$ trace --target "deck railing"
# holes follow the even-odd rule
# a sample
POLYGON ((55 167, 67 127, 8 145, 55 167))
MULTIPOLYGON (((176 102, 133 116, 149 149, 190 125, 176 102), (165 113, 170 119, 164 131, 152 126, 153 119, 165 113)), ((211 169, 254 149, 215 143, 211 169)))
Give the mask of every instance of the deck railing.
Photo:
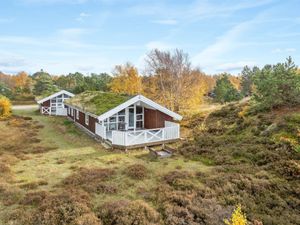
POLYGON ((165 128, 150 129, 131 131, 112 131, 112 145, 127 146, 138 145, 142 144, 172 140, 178 139, 180 136, 180 125, 172 122, 165 121, 165 128))
POLYGON ((105 139, 107 138, 106 131, 106 127, 101 125, 98 123, 96 123, 96 134, 102 138, 105 139))

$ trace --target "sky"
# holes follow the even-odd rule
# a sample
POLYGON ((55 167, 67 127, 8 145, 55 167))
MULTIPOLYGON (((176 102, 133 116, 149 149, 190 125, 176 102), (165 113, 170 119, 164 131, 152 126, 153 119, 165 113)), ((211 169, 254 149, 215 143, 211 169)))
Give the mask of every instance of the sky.
POLYGON ((106 72, 111 73, 115 65, 130 62, 137 66, 142 74, 145 69, 145 57, 153 49, 168 50, 181 49, 188 54, 193 66, 199 68, 207 74, 215 74, 223 72, 238 74, 245 65, 252 66, 260 66, 282 62, 290 55, 298 66, 300 63, 300 0, 129 0, 0 0, 0 71, 13 74, 22 71, 33 73, 42 69, 52 74, 58 75, 72 73, 77 71, 85 74, 106 72))

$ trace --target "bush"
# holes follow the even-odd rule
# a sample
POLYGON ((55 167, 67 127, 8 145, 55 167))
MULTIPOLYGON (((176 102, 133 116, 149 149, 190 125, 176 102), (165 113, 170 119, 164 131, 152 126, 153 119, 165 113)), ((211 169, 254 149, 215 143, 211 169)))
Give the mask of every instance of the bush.
POLYGON ((108 184, 104 182, 108 181, 113 176, 115 172, 111 169, 94 168, 90 169, 82 168, 79 171, 71 175, 65 179, 64 178, 63 185, 65 185, 71 187, 80 187, 84 189, 86 191, 90 193, 106 193, 110 194, 118 192, 118 188, 112 184, 108 184))
POLYGON ((7 97, 0 95, 0 119, 2 118, 6 118, 10 116, 11 114, 11 103, 9 99, 7 97))
POLYGON ((46 198, 42 201, 40 205, 33 214, 34 215, 31 222, 32 225, 52 225, 79 224, 77 225, 86 224, 100 224, 100 223, 93 214, 89 207, 90 205, 90 199, 87 193, 81 191, 69 190, 63 192, 59 194, 46 196, 46 198), (88 223, 88 221, 92 221, 94 223, 88 223))
POLYGON ((108 225, 149 225, 160 224, 160 217, 157 211, 151 207, 145 202, 141 200, 132 201, 120 200, 121 201, 109 202, 105 203, 97 210, 98 216, 103 222, 103 224, 108 225))
POLYGON ((247 220, 245 214, 242 213, 241 206, 239 205, 238 204, 234 211, 230 219, 228 220, 229 219, 224 220, 225 224, 228 225, 245 225, 247 224, 247 220))
POLYGON ((125 173, 130 177, 134 179, 143 179, 147 177, 147 173, 148 171, 146 167, 140 164, 133 164, 135 165, 131 165, 126 168, 125 173))

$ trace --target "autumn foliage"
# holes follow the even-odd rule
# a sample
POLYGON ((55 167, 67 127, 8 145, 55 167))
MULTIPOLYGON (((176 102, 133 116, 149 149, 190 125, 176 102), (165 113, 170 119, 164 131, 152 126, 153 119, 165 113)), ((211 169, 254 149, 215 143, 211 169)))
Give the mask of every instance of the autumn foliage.
POLYGON ((110 85, 111 91, 117 93, 123 93, 131 95, 138 94, 140 94, 142 89, 141 77, 139 76, 137 68, 136 68, 132 65, 129 63, 124 64, 126 65, 117 65, 113 73, 114 77, 110 85))
POLYGON ((9 116, 10 116, 11 112, 11 104, 9 99, 4 96, 1 96, 0 94, 0 118, 5 118, 9 116))
POLYGON ((237 205, 230 219, 225 219, 224 221, 226 225, 246 225, 247 223, 246 215, 242 212, 241 207, 241 205, 237 205))

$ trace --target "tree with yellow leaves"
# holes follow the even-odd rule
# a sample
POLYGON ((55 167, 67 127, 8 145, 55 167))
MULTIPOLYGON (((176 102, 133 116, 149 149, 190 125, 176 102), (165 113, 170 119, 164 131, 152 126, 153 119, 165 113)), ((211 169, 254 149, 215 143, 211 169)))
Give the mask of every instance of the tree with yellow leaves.
POLYGON ((0 95, 0 119, 6 118, 10 116, 11 114, 11 105, 10 101, 7 97, 0 95))
POLYGON ((241 206, 242 205, 238 204, 235 209, 230 219, 225 219, 224 221, 226 225, 247 225, 247 222, 246 215, 242 212, 241 207, 241 206))
POLYGON ((114 73, 114 78, 113 78, 111 83, 110 84, 111 91, 117 93, 122 93, 132 95, 141 93, 142 89, 142 84, 141 82, 142 80, 138 73, 138 71, 136 67, 129 63, 124 64, 126 65, 117 65, 114 70, 113 75, 114 73))
POLYGON ((17 92, 26 93, 30 93, 32 84, 32 80, 28 75, 26 72, 21 72, 19 73, 13 77, 14 79, 15 84, 15 88, 17 92))

